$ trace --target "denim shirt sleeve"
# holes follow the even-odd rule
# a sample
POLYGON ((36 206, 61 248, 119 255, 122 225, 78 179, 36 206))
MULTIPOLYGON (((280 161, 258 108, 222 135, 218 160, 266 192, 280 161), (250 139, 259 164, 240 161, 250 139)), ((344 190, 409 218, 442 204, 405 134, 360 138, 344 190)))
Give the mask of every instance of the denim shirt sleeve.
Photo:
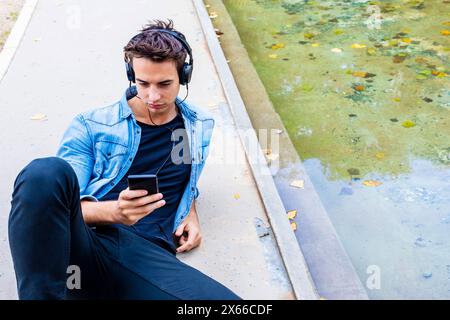
POLYGON ((79 183, 81 199, 88 199, 94 201, 98 201, 94 196, 84 194, 92 172, 95 161, 93 151, 92 143, 88 128, 82 115, 78 115, 73 120, 64 134, 57 152, 57 156, 67 161, 73 168, 77 176, 79 183))

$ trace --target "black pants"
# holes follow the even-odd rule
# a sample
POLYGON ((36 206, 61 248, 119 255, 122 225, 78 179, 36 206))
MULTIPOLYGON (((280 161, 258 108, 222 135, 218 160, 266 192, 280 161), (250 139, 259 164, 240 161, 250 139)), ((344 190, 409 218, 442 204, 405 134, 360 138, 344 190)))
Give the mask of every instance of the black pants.
POLYGON ((19 173, 14 184, 9 221, 9 240, 17 281, 19 299, 227 299, 240 299, 237 295, 213 279, 177 259, 174 253, 157 243, 139 236, 127 229, 114 226, 99 226, 94 229, 89 227, 84 223, 80 205, 78 180, 72 167, 62 159, 54 157, 35 159, 19 173))

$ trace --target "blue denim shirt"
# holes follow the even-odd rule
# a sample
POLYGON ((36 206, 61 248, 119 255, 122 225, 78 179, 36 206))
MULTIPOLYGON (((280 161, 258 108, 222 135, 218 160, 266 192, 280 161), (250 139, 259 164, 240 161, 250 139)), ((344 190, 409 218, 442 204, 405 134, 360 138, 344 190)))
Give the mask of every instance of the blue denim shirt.
MULTIPOLYGON (((80 188, 80 198, 95 201, 108 193, 122 178, 128 171, 137 152, 141 136, 141 130, 127 101, 125 93, 120 101, 108 106, 91 110, 80 114, 75 117, 64 134, 57 152, 57 156, 67 161, 73 168, 77 175, 80 188)), ((191 159, 191 169, 190 178, 184 191, 176 213, 173 232, 188 214, 193 201, 199 195, 197 183, 208 155, 210 142, 215 121, 209 113, 186 102, 177 97, 176 102, 183 118, 190 149, 191 159)))

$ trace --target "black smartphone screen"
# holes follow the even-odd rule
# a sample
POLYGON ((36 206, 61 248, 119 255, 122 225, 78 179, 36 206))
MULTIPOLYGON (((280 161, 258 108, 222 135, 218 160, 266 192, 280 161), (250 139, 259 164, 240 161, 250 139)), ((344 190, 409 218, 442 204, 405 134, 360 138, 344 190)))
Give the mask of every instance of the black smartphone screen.
POLYGON ((148 195, 159 193, 158 182, 157 176, 152 174, 148 174, 146 175, 130 175, 127 177, 128 181, 128 185, 130 190, 147 190, 148 192, 147 196, 148 195))

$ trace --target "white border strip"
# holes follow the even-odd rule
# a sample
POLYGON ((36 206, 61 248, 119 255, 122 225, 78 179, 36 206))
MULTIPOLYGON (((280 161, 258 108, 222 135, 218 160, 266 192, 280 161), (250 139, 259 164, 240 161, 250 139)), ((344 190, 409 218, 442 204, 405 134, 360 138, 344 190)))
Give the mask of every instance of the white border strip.
POLYGON ((258 139, 252 125, 241 96, 216 35, 207 11, 202 0, 192 0, 197 11, 198 17, 219 77, 228 100, 232 114, 239 132, 250 166, 274 234, 281 255, 293 289, 297 299, 308 300, 315 300, 319 298, 300 247, 297 241, 286 216, 286 211, 279 195, 262 151, 259 146, 256 155, 249 152, 244 138, 250 138, 252 146, 259 145, 258 139), (251 136, 243 137, 243 132, 249 128, 253 129, 251 136))
POLYGON ((14 57, 16 51, 20 44, 22 38, 30 21, 35 8, 37 4, 38 0, 26 0, 21 10, 17 20, 14 25, 0 54, 0 83, 6 74, 9 67, 14 57))

